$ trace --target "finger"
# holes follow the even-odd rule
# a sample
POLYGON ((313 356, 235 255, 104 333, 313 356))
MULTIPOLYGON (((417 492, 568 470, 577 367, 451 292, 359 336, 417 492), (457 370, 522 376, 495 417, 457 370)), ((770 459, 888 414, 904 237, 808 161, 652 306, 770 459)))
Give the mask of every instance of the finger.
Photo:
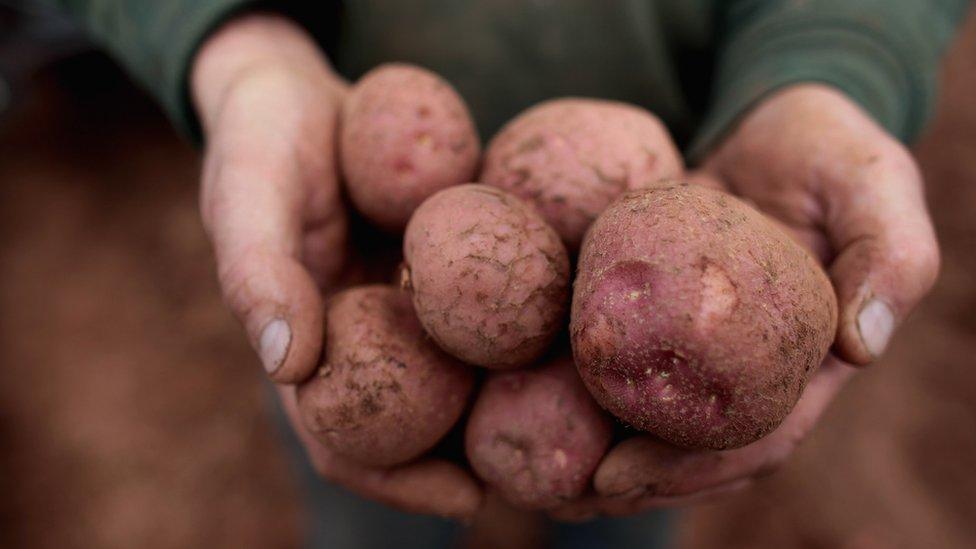
POLYGON ((719 498, 738 492, 754 484, 754 479, 742 479, 712 488, 706 489, 691 495, 670 497, 652 496, 644 496, 633 499, 617 498, 603 498, 601 506, 601 514, 608 516, 628 516, 656 509, 665 509, 678 508, 714 501, 719 498))
POLYGON ((753 479, 741 479, 734 482, 701 491, 692 495, 671 497, 665 496, 646 495, 636 498, 614 497, 588 496, 563 505, 548 512, 550 518, 557 521, 575 523, 588 521, 599 516, 629 516, 656 509, 678 508, 696 504, 743 490, 753 483, 753 479))
POLYGON ((548 511, 550 518, 557 521, 575 523, 587 521, 600 516, 628 516, 656 509, 678 508, 696 504, 740 491, 752 485, 754 479, 742 479, 730 483, 701 491, 691 495, 670 497, 666 496, 644 495, 636 498, 588 496, 548 511))
POLYGON ((337 455, 319 442, 303 425, 297 405, 296 393, 294 386, 278 386, 277 390, 287 416, 303 445, 313 466, 320 475, 364 497, 410 513, 427 514, 466 520, 471 519, 480 509, 484 502, 484 493, 482 488, 466 470, 451 462, 439 459, 425 459, 388 469, 377 469, 365 467, 337 455))
MULTIPOLYGON (((268 374, 277 382, 297 382, 308 377, 314 370, 321 349, 323 304, 317 284, 302 262, 303 232, 309 195, 302 165, 283 140, 267 139, 268 131, 263 115, 246 115, 230 119, 212 134, 208 147, 201 197, 202 217, 214 245, 220 283, 225 301, 243 325, 268 374)), ((324 209, 320 231, 333 235, 345 224, 338 206, 324 209)))
POLYGON ((482 490, 467 471, 455 464, 441 459, 427 459, 383 471, 364 469, 357 465, 332 459, 325 472, 337 482, 365 497, 410 513, 435 515, 463 520, 470 520, 481 507, 483 499, 482 490))
POLYGON ((686 450, 669 445, 649 436, 638 436, 624 441, 611 451, 600 465, 594 477, 594 485, 598 494, 628 500, 640 498, 688 496, 771 471, 788 457, 800 440, 807 434, 833 397, 851 375, 854 369, 829 356, 810 382, 795 409, 777 429, 763 439, 742 448, 720 452, 686 450))
POLYGON ((836 348, 841 358, 856 364, 868 364, 883 353, 895 328, 934 284, 939 268, 939 252, 933 227, 926 208, 920 174, 910 154, 897 143, 888 142, 864 156, 842 164, 855 167, 831 176, 822 193, 827 203, 826 228, 832 247, 839 253, 829 270, 838 294, 840 314, 836 348))

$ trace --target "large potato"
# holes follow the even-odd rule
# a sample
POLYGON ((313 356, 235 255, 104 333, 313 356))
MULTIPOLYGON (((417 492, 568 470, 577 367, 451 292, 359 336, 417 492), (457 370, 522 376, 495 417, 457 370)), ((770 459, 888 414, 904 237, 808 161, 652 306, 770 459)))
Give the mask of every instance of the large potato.
POLYGON ((493 139, 487 148, 480 181, 503 189, 531 202, 560 235, 570 250, 577 250, 587 228, 605 207, 623 192, 648 185, 662 179, 678 177, 683 172, 683 162, 666 129, 652 114, 643 109, 620 102, 589 99, 568 98, 548 101, 532 107, 507 124, 493 139))
POLYGON ((581 382, 571 359, 563 357, 535 369, 493 373, 482 387, 467 425, 465 439, 468 458, 476 473, 514 505, 525 508, 550 508, 578 497, 586 490, 597 466, 607 450, 612 434, 611 420, 594 401, 581 382))
POLYGON ((446 81, 423 68, 401 64, 387 64, 372 70, 357 82, 344 102, 341 121, 340 162, 350 198, 358 210, 378 226, 393 232, 402 231, 412 213, 426 198, 445 187, 470 181, 474 176, 480 154, 480 142, 469 112, 462 99, 446 81))
POLYGON ((719 191, 676 183, 663 183, 653 188, 630 192, 610 206, 592 226, 582 246, 572 308, 571 335, 575 358, 582 378, 599 403, 622 420, 682 447, 719 449, 732 448, 757 440, 777 426, 794 406, 809 376, 827 354, 835 333, 837 308, 833 287, 816 260, 782 230, 749 205, 719 191))
POLYGON ((405 282, 411 288, 417 316, 431 337, 445 350, 466 362, 490 368, 510 368, 528 364, 543 353, 563 324, 568 303, 569 264, 566 251, 555 232, 523 201, 493 187, 469 184, 443 190, 424 202, 408 224, 404 238, 405 282))
POLYGON ((473 386, 473 373, 470 367, 445 354, 427 338, 414 314, 409 295, 393 287, 374 285, 350 289, 336 295, 327 307, 325 356, 316 376, 299 387, 297 393, 299 408, 306 426, 320 441, 340 454, 367 465, 388 466, 404 462, 419 456, 435 445, 460 418, 473 386))

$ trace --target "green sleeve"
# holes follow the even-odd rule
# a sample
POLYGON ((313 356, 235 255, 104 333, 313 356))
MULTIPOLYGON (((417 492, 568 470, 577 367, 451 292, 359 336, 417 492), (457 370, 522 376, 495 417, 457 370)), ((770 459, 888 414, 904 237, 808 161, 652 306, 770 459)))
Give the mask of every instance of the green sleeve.
POLYGON ((50 0, 56 5, 82 22, 95 39, 115 56, 135 78, 157 98, 173 121, 185 134, 196 135, 198 130, 189 98, 187 82, 190 65, 195 52, 207 34, 228 17, 252 3, 248 0, 50 0))
POLYGON ((735 0, 719 3, 719 48, 709 110, 689 151, 691 161, 698 161, 731 129, 738 118, 760 99, 779 88, 799 82, 821 82, 836 87, 857 102, 891 133, 906 143, 917 136, 929 118, 935 101, 940 57, 965 14, 968 0, 735 0))

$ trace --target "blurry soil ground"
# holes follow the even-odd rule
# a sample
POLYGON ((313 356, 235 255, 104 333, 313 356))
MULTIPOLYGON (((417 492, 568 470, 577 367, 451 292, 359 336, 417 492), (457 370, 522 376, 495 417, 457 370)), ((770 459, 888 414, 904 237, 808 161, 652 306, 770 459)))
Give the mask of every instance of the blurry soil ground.
MULTIPOLYGON (((300 516, 291 477, 266 414, 260 369, 237 326, 219 302, 210 252, 195 212, 197 157, 162 124, 159 114, 100 58, 71 62, 39 75, 25 104, 0 129, 0 547, 59 548, 88 547, 294 547, 300 544, 300 516)), ((976 192, 976 19, 952 55, 938 119, 918 149, 944 251, 943 275, 933 295, 903 329, 884 363, 864 373, 843 393, 822 424, 789 465, 750 492, 690 511, 681 523, 684 548, 738 547, 821 548, 976 547, 976 192)))
POLYGON ((298 547, 298 511, 288 470, 264 408, 260 368, 236 324, 220 303, 210 251, 196 212, 197 155, 177 139, 148 101, 138 96, 105 59, 88 55, 41 74, 22 108, 3 124, 0 152, 0 548, 118 547, 123 548, 298 547))

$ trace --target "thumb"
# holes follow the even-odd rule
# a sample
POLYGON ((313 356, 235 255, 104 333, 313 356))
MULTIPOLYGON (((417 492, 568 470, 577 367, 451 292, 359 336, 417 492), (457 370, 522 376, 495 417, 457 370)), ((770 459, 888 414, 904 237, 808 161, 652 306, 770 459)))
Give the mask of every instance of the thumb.
POLYGON ((220 284, 225 301, 244 327, 269 376, 276 382, 295 383, 306 379, 314 370, 320 354, 323 330, 323 299, 313 277, 301 262, 304 194, 297 167, 292 167, 267 152, 256 153, 249 147, 234 146, 229 153, 208 155, 201 197, 202 216, 215 250, 220 284))
POLYGON ((340 198, 333 153, 338 104, 344 85, 331 71, 313 39, 289 20, 265 14, 250 14, 229 21, 203 45, 194 62, 192 78, 193 97, 206 135, 207 148, 201 192, 201 213, 215 250, 220 284, 226 302, 241 322, 272 381, 294 384, 310 376, 319 358, 323 336, 323 299, 315 281, 326 287, 342 263, 346 224, 340 198))
POLYGON ((934 284, 939 268, 939 252, 934 230, 925 205, 921 177, 911 156, 899 144, 891 143, 880 153, 868 158, 860 173, 847 178, 824 195, 827 205, 826 232, 837 255, 829 270, 837 291, 840 314, 836 348, 841 357, 856 364, 866 364, 876 359, 883 353, 895 328, 934 284))

